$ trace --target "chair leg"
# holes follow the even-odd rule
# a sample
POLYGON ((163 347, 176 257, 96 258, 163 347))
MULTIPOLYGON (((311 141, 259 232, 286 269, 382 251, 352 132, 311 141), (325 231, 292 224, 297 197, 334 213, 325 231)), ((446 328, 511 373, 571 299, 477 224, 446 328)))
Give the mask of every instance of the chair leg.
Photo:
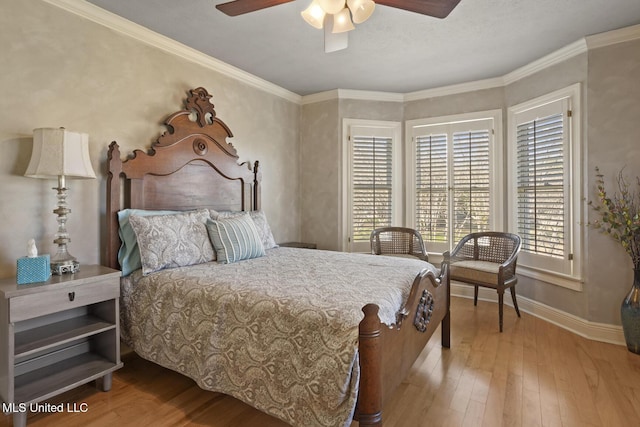
POLYGON ((514 307, 519 318, 520 317, 521 317, 516 299, 516 295, 515 286, 512 286, 510 289, 514 307))
POLYGON ((476 284, 474 287, 474 306, 477 306, 478 294, 479 288, 476 284))
POLYGON ((498 290, 499 316, 499 328, 501 334, 503 331, 503 302, 504 290, 498 290))

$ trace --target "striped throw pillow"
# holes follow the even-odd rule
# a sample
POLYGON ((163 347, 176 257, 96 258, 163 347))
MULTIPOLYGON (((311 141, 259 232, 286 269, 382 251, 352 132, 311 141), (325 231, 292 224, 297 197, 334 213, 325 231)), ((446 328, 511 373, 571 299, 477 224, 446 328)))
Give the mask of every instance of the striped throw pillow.
POLYGON ((216 252, 217 262, 227 264, 242 260, 260 257, 265 255, 265 251, 261 239, 254 222, 251 218, 248 213, 232 218, 225 218, 216 220, 208 219, 206 224, 210 239, 216 252))

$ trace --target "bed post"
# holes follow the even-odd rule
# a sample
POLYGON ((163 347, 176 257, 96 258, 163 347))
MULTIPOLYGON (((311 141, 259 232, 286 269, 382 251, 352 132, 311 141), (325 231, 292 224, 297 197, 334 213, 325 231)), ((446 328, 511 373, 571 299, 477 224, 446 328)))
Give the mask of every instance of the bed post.
POLYGON ((260 185, 261 177, 261 173, 259 169, 259 162, 257 159, 254 163, 253 173, 254 177, 253 188, 253 199, 252 201, 253 205, 252 210, 261 210, 261 201, 260 197, 261 191, 260 185))
POLYGON ((111 268, 119 269, 119 265, 117 255, 120 244, 118 234, 118 222, 117 213, 120 209, 121 200, 120 195, 121 190, 120 185, 120 176, 122 172, 122 163, 119 148, 117 143, 114 140, 109 146, 107 164, 108 164, 107 185, 107 200, 106 213, 107 219, 106 223, 107 231, 106 265, 111 268))
POLYGON ((360 427, 371 426, 382 426, 382 358, 380 342, 381 324, 378 314, 379 307, 374 304, 367 304, 362 310, 365 316, 359 325, 359 355, 361 372, 360 378, 358 402, 356 410, 357 418, 360 427))
POLYGON ((448 251, 444 253, 444 260, 440 266, 440 283, 447 287, 447 313, 442 320, 442 332, 441 343, 444 348, 451 348, 451 280, 449 277, 449 253, 448 251))
POLYGON ((450 331, 451 323, 450 312, 451 290, 451 286, 449 272, 449 253, 448 251, 444 254, 445 260, 441 265, 440 282, 446 286, 447 293, 446 302, 446 314, 442 321, 441 326, 441 341, 442 347, 446 348, 450 348, 450 331))

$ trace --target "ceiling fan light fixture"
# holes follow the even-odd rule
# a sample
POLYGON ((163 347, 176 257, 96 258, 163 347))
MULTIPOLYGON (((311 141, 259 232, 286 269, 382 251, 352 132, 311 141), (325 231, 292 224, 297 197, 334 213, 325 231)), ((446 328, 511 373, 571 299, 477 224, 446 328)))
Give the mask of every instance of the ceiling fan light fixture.
POLYGON ((333 26, 332 33, 340 33, 350 31, 356 28, 355 27, 352 22, 350 13, 348 8, 344 7, 339 13, 333 15, 333 26))
POLYGON ((331 14, 335 15, 342 11, 345 7, 345 0, 317 0, 320 6, 327 14, 331 14))
POLYGON ((300 14, 306 22, 310 25, 318 29, 322 29, 324 20, 326 14, 318 2, 318 0, 313 0, 311 4, 300 14))
POLYGON ((370 17, 373 12, 375 8, 375 2, 372 0, 347 0, 347 5, 351 12, 352 17, 355 24, 359 24, 364 22, 370 17))
MULTIPOLYGON (((354 23, 359 24, 367 20, 375 9, 375 0, 312 0, 311 4, 300 14, 306 22, 315 28, 324 29, 325 41, 325 52, 331 52, 347 48, 348 32, 355 29, 354 23), (329 24, 328 19, 333 19, 333 25, 329 24)), ((383 5, 438 18, 445 18, 458 4, 462 0, 377 0, 383 5)), ((229 16, 236 16, 290 2, 294 0, 231 0, 214 6, 219 10, 229 16)))

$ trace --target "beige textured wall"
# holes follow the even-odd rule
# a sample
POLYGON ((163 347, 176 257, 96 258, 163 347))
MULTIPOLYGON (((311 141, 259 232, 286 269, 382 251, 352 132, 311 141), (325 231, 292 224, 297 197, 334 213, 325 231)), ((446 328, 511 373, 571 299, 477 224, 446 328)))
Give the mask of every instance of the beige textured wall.
MULTIPOLYGON (((640 39, 589 51, 587 92, 588 104, 588 138, 587 142, 588 156, 587 168, 589 187, 588 199, 595 199, 595 167, 598 166, 604 175, 610 189, 614 189, 615 177, 622 168, 629 179, 633 180, 640 175, 640 133, 637 128, 640 120, 640 39)), ((612 238, 592 229, 588 235, 587 292, 589 300, 587 318, 597 322, 619 324, 621 301, 629 290, 633 279, 632 264, 630 258, 612 238)), ((594 212, 589 210, 589 220, 596 220, 594 212)))
POLYGON ((490 110, 503 108, 504 102, 504 91, 502 87, 481 90, 445 96, 436 97, 407 102, 405 107, 404 120, 411 120, 435 117, 490 110))
POLYGON ((340 127, 338 99, 304 105, 302 109, 300 131, 300 156, 301 216, 302 220, 301 235, 302 241, 316 243, 320 249, 338 250, 340 237, 338 228, 339 220, 341 214, 339 189, 340 183, 340 127))
POLYGON ((403 111, 403 104, 399 102, 382 102, 346 99, 335 99, 327 101, 303 105, 301 117, 300 157, 301 207, 302 229, 301 236, 303 241, 316 243, 320 249, 341 250, 343 243, 343 237, 340 230, 342 194, 342 133, 343 119, 402 121, 403 111))
POLYGON ((187 89, 203 86, 212 94, 218 117, 228 125, 234 134, 232 141, 243 161, 261 161, 263 176, 262 202, 277 241, 298 240, 300 227, 298 188, 297 173, 300 106, 296 104, 167 53, 38 0, 0 0, 0 38, 2 42, 0 84, 0 239, 0 277, 14 276, 16 259, 26 254, 26 241, 34 237, 42 254, 54 251, 53 236, 57 227, 52 210, 56 204, 54 182, 23 177, 30 157, 33 128, 63 126, 70 130, 86 132, 90 135, 90 155, 98 180, 70 181, 69 203, 71 210, 68 226, 72 241, 68 250, 83 263, 99 263, 102 259, 105 201, 105 167, 107 146, 113 140, 118 141, 124 154, 135 148, 146 148, 165 130, 161 123, 167 115, 182 108, 187 89))

